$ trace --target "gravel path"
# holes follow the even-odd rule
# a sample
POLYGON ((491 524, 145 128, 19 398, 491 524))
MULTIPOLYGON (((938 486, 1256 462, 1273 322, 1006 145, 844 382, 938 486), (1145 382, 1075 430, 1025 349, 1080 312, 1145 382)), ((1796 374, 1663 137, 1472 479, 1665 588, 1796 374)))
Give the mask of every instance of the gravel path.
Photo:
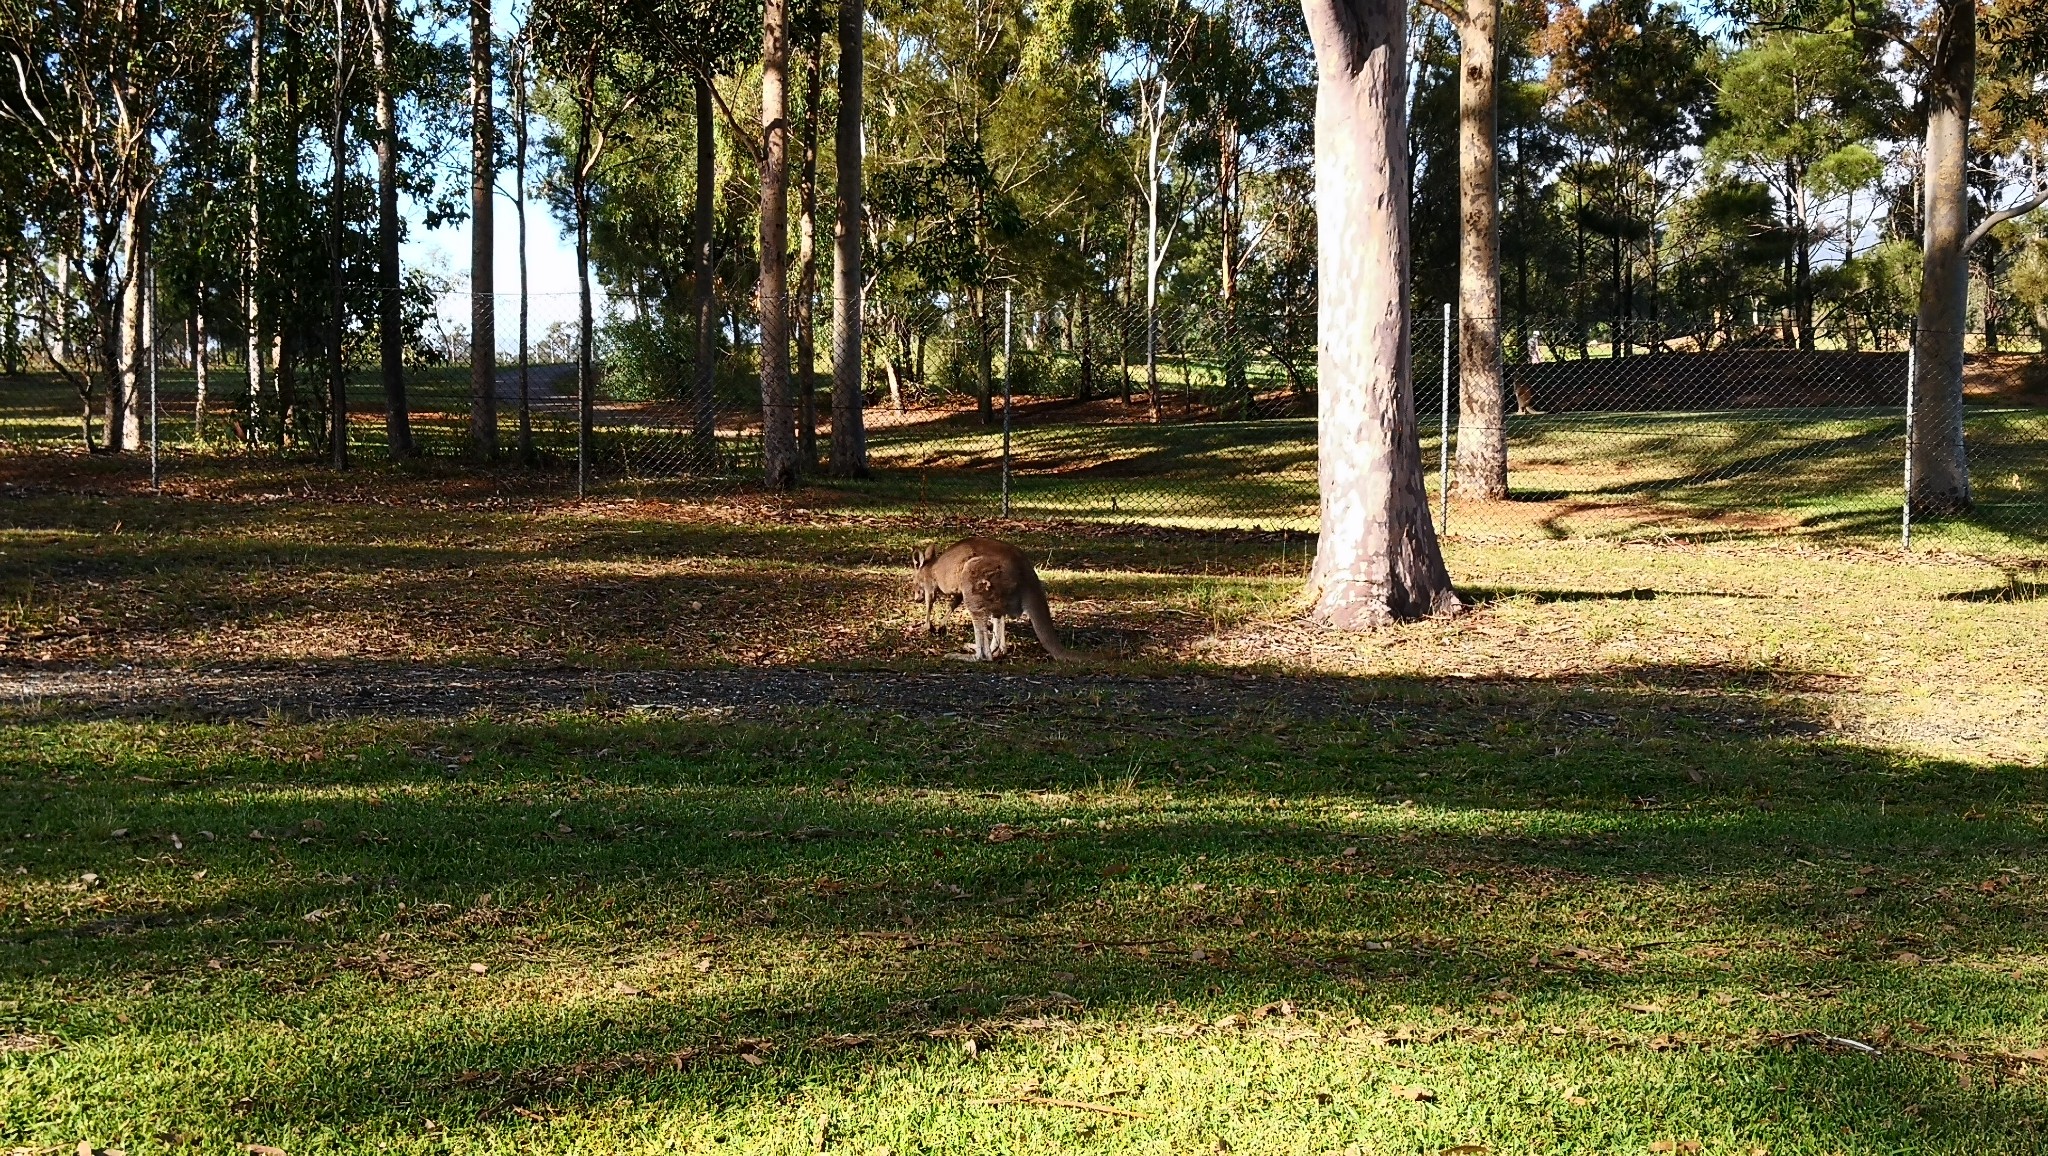
POLYGON ((591 709, 770 715, 779 711, 827 706, 915 717, 1005 716, 1047 707, 1123 719, 1150 717, 1199 718, 1270 712, 1309 718, 1359 709, 1361 687, 1338 679, 1167 677, 974 669, 941 672, 837 671, 792 668, 617 672, 558 669, 522 670, 329 662, 182 668, 0 666, 0 706, 68 717, 159 717, 199 719, 398 717, 445 718, 481 711, 515 714, 558 709, 591 709))

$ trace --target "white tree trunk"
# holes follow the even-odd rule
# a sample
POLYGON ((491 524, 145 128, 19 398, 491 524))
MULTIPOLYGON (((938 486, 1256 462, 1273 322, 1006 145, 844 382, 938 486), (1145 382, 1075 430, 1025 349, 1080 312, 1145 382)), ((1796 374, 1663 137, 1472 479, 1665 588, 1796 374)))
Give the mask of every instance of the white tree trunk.
POLYGON ((787 119, 788 0, 767 0, 764 10, 761 119, 763 152, 761 171, 759 230, 760 279, 757 297, 761 338, 759 357, 763 428, 763 463, 766 485, 775 490, 789 489, 796 483, 797 463, 794 416, 790 400, 787 245, 788 126, 787 119))
POLYGON ((1448 576, 1428 511, 1411 385, 1409 337, 1407 145, 1405 127, 1405 8, 1401 0, 1302 0, 1319 62, 1315 149, 1320 281, 1319 425, 1320 535, 1309 587, 1316 617, 1337 627, 1356 628, 1462 610, 1448 576))

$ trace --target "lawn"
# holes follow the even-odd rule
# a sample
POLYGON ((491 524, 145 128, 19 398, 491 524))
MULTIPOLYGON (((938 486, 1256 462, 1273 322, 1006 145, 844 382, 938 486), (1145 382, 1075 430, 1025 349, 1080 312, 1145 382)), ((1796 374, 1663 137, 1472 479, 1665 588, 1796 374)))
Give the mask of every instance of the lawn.
POLYGON ((1938 547, 1911 558, 1766 536, 1457 536, 1446 547, 1473 614, 1356 637, 1301 623, 1292 600, 1313 542, 1298 533, 982 522, 1040 558, 1057 620, 1094 662, 965 668, 919 631, 903 568, 911 547, 969 527, 840 506, 829 491, 769 499, 559 498, 559 478, 370 466, 344 478, 286 463, 189 461, 156 496, 135 463, 9 455, 0 469, 0 1151, 569 1152, 1981 1153, 2042 1151, 2048 1079, 2048 581, 1938 547))

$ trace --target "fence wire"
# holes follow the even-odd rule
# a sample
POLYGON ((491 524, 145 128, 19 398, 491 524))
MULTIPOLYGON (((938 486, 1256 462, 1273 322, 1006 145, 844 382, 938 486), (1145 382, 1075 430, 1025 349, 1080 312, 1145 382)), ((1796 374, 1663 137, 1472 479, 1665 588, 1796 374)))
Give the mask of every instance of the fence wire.
MULTIPOLYGON (((1913 335, 1897 322, 1839 315, 1808 326, 1741 308, 1692 321, 1510 317, 1490 326, 1423 309, 1412 320, 1410 349, 1419 447, 1439 531, 1454 539, 1789 540, 1879 546, 1901 538, 1907 448, 1944 435, 1925 417, 1957 384, 1923 366, 1917 376, 1922 431, 1910 441, 1906 415, 1913 335), (1459 347, 1491 330, 1503 353, 1498 398, 1472 394, 1459 347)), ((865 316, 863 414, 870 476, 856 481, 831 478, 831 303, 816 304, 807 362, 797 345, 788 407, 808 504, 925 519, 1068 519, 1205 529, 1313 531, 1317 522, 1316 311, 1312 302, 1122 304, 991 293, 870 302, 865 316)), ((764 441, 759 324, 742 310, 720 312, 708 382, 697 371, 697 334, 688 303, 613 295, 598 309, 589 435, 579 436, 576 295, 530 296, 526 369, 517 364, 519 299, 496 298, 497 365, 488 379, 500 457, 573 473, 581 453, 587 485, 698 494, 759 489, 764 441)), ((1960 447, 1970 490, 1966 513, 1922 503, 1914 544, 2000 558, 2048 559, 2048 363, 2037 335, 1965 334, 1960 447)), ((314 450, 325 424, 323 369, 310 357, 293 379, 268 371, 253 405, 238 343, 210 344, 205 404, 200 407, 189 328, 161 327, 157 428, 164 444, 231 455, 278 447, 314 450)), ((409 339, 403 404, 417 453, 473 456, 467 295, 445 299, 409 339)), ((17 447, 81 444, 80 400, 59 378, 35 372, 0 385, 0 428, 17 447)), ((359 343, 346 364, 353 454, 385 455, 390 406, 371 342, 359 343)))

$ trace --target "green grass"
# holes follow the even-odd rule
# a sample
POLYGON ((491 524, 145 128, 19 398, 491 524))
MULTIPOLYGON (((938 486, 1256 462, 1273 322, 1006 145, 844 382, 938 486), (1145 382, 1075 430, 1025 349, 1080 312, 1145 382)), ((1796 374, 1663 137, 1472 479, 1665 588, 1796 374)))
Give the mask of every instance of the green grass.
POLYGON ((1290 615, 1304 559, 1301 537, 1004 524, 1040 561, 1069 639, 1123 657, 1069 672, 1032 660, 986 675, 963 671, 916 629, 900 559, 947 528, 770 502, 555 501, 504 475, 380 467, 348 479, 258 460, 147 491, 135 462, 0 458, 0 680, 161 670, 166 688, 89 701, 56 689, 0 707, 0 1150, 381 1152, 806 1152, 891 1153, 1488 1152, 1965 1153, 2039 1152, 2048 1110, 2048 601, 2040 575, 1938 554, 1911 560, 1740 541, 1456 539, 1447 552, 1474 614, 1360 637, 1327 636, 1290 615), (462 685, 478 667, 590 685, 555 706, 414 709, 397 688, 423 676, 462 685), (619 695, 607 670, 646 680, 717 678, 708 698, 619 695), (785 702, 794 679, 834 706, 785 702))
POLYGON ((0 1071, 0 1136, 31 1146, 90 1140, 140 1153, 188 1136, 212 1150, 259 1142, 290 1151, 802 1151, 825 1116, 833 1151, 1247 1151, 1643 1151, 1666 1139, 1733 1153, 2035 1151, 2048 1111, 2039 1062, 2018 1058, 2044 1043, 2043 787, 2036 771, 1915 759, 1807 736, 1765 677, 1704 692, 1642 674, 1627 686, 1366 680, 1336 688, 1341 718, 1262 708, 1201 720, 1048 701, 1023 720, 939 720, 809 711, 725 721, 591 713, 456 722, 229 725, 15 719, 0 794, 7 811, 5 1029, 62 1046, 7 1056, 0 1071), (1022 1094, 1105 1105, 1140 1118, 988 1100, 1022 1094), (1880 1058, 1824 1042, 1829 1034, 1873 1044, 1880 1058))

